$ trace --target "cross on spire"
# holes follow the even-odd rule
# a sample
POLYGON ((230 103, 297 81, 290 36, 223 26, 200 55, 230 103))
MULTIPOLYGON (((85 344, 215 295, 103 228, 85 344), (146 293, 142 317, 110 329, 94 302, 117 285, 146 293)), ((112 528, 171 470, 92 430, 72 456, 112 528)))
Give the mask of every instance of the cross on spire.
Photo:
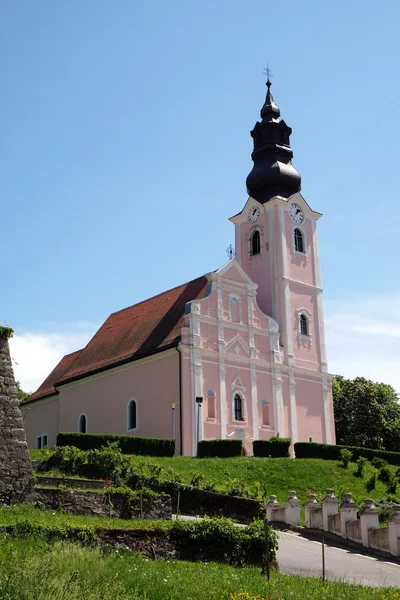
POLYGON ((263 70, 264 73, 267 77, 267 84, 266 84, 269 88, 269 85, 271 85, 270 79, 273 78, 272 72, 270 68, 269 67, 269 63, 267 63, 267 67, 263 70))

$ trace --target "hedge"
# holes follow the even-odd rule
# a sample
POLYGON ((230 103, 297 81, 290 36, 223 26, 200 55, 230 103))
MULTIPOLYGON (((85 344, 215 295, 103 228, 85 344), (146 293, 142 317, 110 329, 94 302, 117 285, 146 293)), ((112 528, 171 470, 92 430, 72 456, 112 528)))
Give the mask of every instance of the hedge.
POLYGON ((291 438, 278 438, 280 439, 264 440, 257 440, 253 441, 253 453, 255 457, 290 457, 289 450, 291 443, 291 438))
POLYGON ((352 452, 352 461, 356 461, 359 457, 364 457, 368 460, 372 460, 374 457, 378 457, 394 465, 400 466, 400 453, 368 448, 325 444, 310 442, 298 442, 294 444, 294 450, 296 458, 316 458, 326 460, 341 460, 340 451, 345 448, 352 452))
POLYGON ((74 446, 82 450, 86 450, 99 449, 105 446, 110 442, 117 442, 123 454, 127 454, 151 456, 165 456, 172 457, 175 453, 175 439, 137 437, 125 435, 105 434, 93 434, 70 432, 60 432, 57 436, 57 446, 74 446))
POLYGON ((218 439, 216 440, 203 440, 198 443, 198 458, 213 457, 220 457, 224 458, 242 456, 242 441, 237 439, 227 440, 218 439))

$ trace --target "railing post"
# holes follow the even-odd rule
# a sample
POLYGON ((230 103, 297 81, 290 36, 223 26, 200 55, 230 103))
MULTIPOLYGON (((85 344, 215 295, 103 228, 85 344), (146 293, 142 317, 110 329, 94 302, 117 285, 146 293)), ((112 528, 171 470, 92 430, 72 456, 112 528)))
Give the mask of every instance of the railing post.
POLYGON ((267 504, 266 510, 267 518, 268 522, 272 522, 275 520, 273 515, 273 511, 277 509, 281 508, 279 503, 278 503, 276 499, 276 495, 271 495, 269 500, 267 504))
POLYGON ((308 500, 305 505, 305 513, 306 527, 310 528, 311 526, 311 515, 314 510, 322 508, 320 507, 322 506, 318 502, 315 494, 309 494, 308 496, 308 500))
POLYGON ((360 512, 360 522, 362 542, 363 546, 369 547, 369 530, 374 529, 379 529, 379 511, 373 503, 373 500, 368 498, 364 500, 364 505, 360 512))
POLYGON ((300 501, 296 495, 296 491, 290 491, 288 497, 286 501, 285 518, 286 523, 294 526, 300 524, 300 501))
POLYGON ((324 531, 329 531, 329 516, 338 514, 338 505, 339 501, 334 494, 334 490, 331 488, 326 489, 326 494, 322 502, 322 507, 323 527, 324 531))
POLYGON ((389 546, 391 554, 395 556, 400 556, 400 547, 399 543, 400 539, 400 505, 393 506, 393 511, 388 520, 389 538, 389 546))
POLYGON ((346 493, 342 502, 339 507, 341 526, 342 537, 347 539, 347 522, 357 520, 357 506, 352 497, 352 493, 346 493))

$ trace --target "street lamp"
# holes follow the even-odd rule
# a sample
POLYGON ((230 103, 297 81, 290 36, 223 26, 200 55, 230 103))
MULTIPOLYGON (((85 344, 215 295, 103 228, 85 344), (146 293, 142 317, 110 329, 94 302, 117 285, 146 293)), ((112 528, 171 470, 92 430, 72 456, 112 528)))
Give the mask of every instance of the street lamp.
POLYGON ((198 455, 198 447, 200 435, 200 420, 201 410, 201 406, 203 402, 203 397, 196 397, 195 400, 197 404, 198 409, 197 412, 197 436, 196 455, 198 455))
POLYGON ((172 439, 175 439, 175 414, 176 402, 173 402, 171 403, 172 407, 172 439))

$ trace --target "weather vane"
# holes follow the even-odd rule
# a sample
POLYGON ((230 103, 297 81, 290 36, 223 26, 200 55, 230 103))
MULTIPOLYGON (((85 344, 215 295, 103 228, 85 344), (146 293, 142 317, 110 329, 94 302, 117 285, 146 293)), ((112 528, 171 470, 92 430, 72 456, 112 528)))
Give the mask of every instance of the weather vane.
POLYGON ((269 67, 269 65, 267 62, 267 66, 263 71, 266 76, 267 76, 267 80, 270 81, 271 78, 273 78, 272 72, 269 67))

